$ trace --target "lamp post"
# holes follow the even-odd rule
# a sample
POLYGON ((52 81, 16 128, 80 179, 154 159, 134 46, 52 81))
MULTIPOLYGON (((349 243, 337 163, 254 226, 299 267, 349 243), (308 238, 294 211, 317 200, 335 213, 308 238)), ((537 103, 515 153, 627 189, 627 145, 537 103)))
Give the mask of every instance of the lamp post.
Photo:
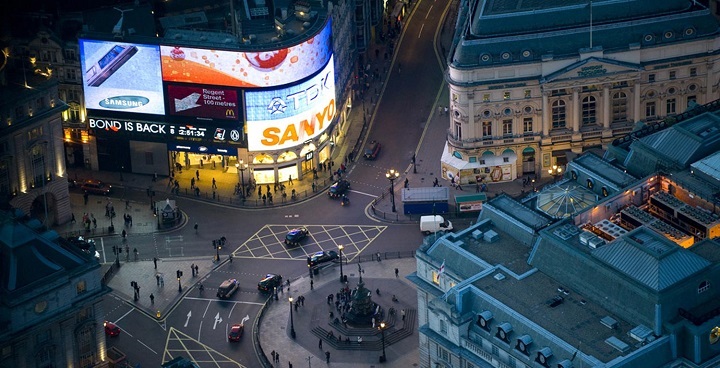
POLYGON ((562 171, 562 167, 560 167, 557 165, 553 165, 551 169, 548 169, 548 173, 553 176, 555 182, 557 179, 557 177, 561 175, 562 171))
POLYGON ((219 262, 220 260, 219 253, 220 248, 221 250, 221 245, 219 244, 217 244, 216 249, 216 261, 219 262))
POLYGON ((291 329, 290 332, 291 336, 294 340, 296 338, 296 334, 294 329, 293 314, 293 310, 292 312, 293 306, 293 298, 291 297, 289 298, 290 312, 291 329))
POLYGON ((248 168, 248 164, 244 164, 243 161, 244 160, 240 160, 239 168, 241 175, 241 183, 242 197, 245 198, 246 194, 245 190, 244 177, 244 171, 248 168))
POLYGON ((392 169, 387 172, 386 173, 386 177, 391 183, 391 188, 390 195, 391 193, 392 212, 396 212, 396 209, 394 195, 394 182, 399 176, 399 172, 398 172, 393 169, 392 169))
POLYGON ((343 251, 344 247, 343 245, 339 245, 338 247, 339 251, 340 267, 340 281, 341 283, 344 281, 343 270, 342 265, 343 267, 343 251))
POLYGON ((379 360, 380 362, 384 362, 386 361, 385 342, 385 329, 386 325, 385 322, 381 322, 379 326, 380 331, 381 329, 382 339, 382 355, 381 355, 379 360))
POLYGON ((181 270, 177 270, 176 273, 178 284, 178 292, 182 292, 181 279, 183 273, 181 270))

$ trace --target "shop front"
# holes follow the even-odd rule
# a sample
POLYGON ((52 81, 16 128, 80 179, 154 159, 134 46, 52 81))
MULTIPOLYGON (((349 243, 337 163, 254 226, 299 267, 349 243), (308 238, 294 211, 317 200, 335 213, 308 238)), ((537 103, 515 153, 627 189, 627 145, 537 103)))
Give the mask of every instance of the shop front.
POLYGON ((464 157, 460 151, 449 152, 447 145, 441 159, 442 177, 447 180, 462 184, 489 183, 509 182, 517 178, 517 155, 512 149, 507 149, 498 154, 489 150, 484 152, 479 156, 470 156, 464 157))

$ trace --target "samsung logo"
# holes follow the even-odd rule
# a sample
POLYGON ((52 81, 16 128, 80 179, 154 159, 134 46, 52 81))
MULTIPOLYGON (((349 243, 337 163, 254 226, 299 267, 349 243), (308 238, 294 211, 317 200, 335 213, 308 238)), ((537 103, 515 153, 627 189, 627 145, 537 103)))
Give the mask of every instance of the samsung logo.
POLYGON ((145 97, 139 96, 116 96, 114 97, 106 98, 99 103, 100 106, 105 108, 112 109, 130 109, 144 106, 149 103, 149 99, 145 97))

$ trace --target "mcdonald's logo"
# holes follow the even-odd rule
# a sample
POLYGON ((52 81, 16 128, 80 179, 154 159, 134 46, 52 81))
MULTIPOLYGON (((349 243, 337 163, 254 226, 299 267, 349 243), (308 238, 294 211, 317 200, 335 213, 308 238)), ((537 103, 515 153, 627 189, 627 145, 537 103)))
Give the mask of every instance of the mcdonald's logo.
POLYGON ((225 113, 225 116, 228 117, 235 117, 235 113, 233 109, 227 109, 225 113))

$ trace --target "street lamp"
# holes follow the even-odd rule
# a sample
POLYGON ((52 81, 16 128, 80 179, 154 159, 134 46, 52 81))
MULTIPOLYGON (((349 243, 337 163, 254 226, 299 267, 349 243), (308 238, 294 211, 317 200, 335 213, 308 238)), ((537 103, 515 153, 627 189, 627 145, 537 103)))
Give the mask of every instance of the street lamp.
POLYGON ((380 357, 380 362, 384 362, 386 361, 385 342, 385 329, 386 325, 385 322, 381 322, 379 326, 380 331, 381 329, 382 339, 382 354, 380 357))
POLYGON ((291 329, 290 334, 291 332, 291 336, 294 340, 296 338, 296 334, 294 329, 293 314, 293 299, 291 296, 289 299, 290 311, 291 329))
POLYGON ((244 171, 248 168, 248 164, 244 164, 242 159, 241 161, 240 159, 239 165, 236 164, 236 167, 237 165, 239 169, 241 174, 241 182, 242 196, 244 199, 246 195, 244 181, 244 171))
POLYGON ((221 245, 219 244, 217 244, 216 247, 216 261, 219 262, 220 260, 219 253, 220 248, 221 250, 221 245))
POLYGON ((553 165, 551 169, 548 169, 548 173, 553 176, 554 180, 555 181, 556 181, 558 176, 561 175, 562 171, 562 168, 557 165, 553 165))
POLYGON ((396 209, 394 195, 394 180, 396 180, 399 176, 399 172, 398 172, 393 169, 392 169, 387 172, 386 173, 386 177, 391 183, 391 188, 390 195, 391 193, 392 212, 396 212, 396 209))
POLYGON ((338 247, 339 251, 340 267, 340 281, 342 282, 344 281, 343 272, 343 267, 342 269, 343 263, 343 251, 344 247, 343 245, 339 245, 338 247))
POLYGON ((177 278, 178 282, 178 292, 182 292, 181 279, 183 273, 181 270, 177 270, 176 273, 177 278))

